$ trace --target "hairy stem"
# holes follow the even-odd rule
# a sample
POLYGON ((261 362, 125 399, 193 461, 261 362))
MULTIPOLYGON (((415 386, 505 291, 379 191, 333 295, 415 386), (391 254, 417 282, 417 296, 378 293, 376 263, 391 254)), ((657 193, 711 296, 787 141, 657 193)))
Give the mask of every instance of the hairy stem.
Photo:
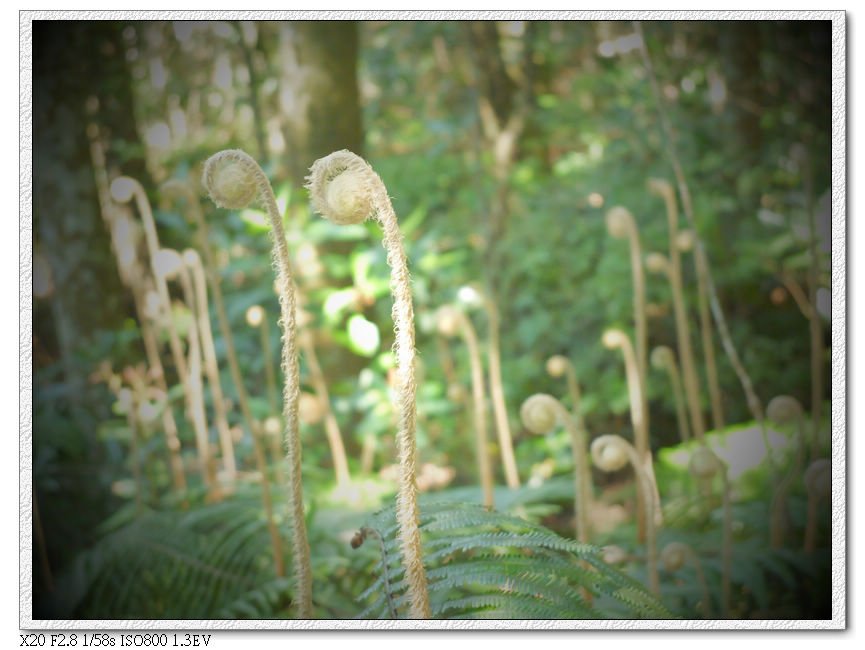
POLYGON ((237 471, 233 440, 228 422, 225 402, 220 379, 210 321, 207 294, 207 285, 201 259, 193 249, 187 249, 184 253, 184 260, 192 276, 195 302, 194 307, 204 358, 205 369, 213 400, 213 406, 227 484, 233 485, 236 480, 237 471))
POLYGON ((705 282, 710 306, 724 350, 739 380, 746 397, 748 407, 759 426, 770 461, 773 464, 762 404, 755 391, 751 379, 743 365, 733 342, 719 301, 705 250, 698 232, 689 190, 685 178, 684 173, 673 143, 672 133, 666 113, 664 109, 659 87, 643 32, 641 23, 634 21, 635 32, 640 36, 641 52, 648 75, 658 112, 667 155, 674 172, 685 215, 695 234, 695 252, 701 259, 700 264, 705 276, 705 282))
POLYGON ((330 399, 324 374, 319 363, 311 332, 301 332, 300 339, 300 346, 306 359, 312 385, 316 395, 324 409, 324 426, 333 462, 337 485, 347 485, 351 480, 345 448, 339 426, 330 403, 330 399))
MULTIPOLYGON (((142 334, 147 362, 154 374, 157 387, 167 395, 167 386, 157 339, 144 312, 143 285, 135 273, 127 273, 118 255, 119 251, 115 250, 119 275, 131 289, 142 334)), ((112 202, 104 152, 98 128, 95 124, 89 124, 87 130, 98 200, 102 215, 113 242, 117 242, 118 237, 115 212, 122 207, 112 202)), ((169 457, 169 464, 174 488, 179 494, 186 491, 186 481, 181 454, 178 429, 171 406, 167 403, 162 412, 163 425, 169 457)), ((136 258, 131 265, 138 266, 136 258)))
POLYGON ((499 324, 498 310, 492 298, 484 292, 484 302, 488 318, 489 330, 488 353, 490 392, 504 471, 507 485, 513 489, 519 488, 520 482, 516 463, 503 386, 501 368, 499 324))
POLYGON ((486 415, 486 394, 478 340, 473 326, 468 318, 460 313, 460 321, 462 334, 469 354, 472 380, 472 395, 477 458, 479 471, 479 475, 483 496, 483 505, 488 508, 494 508, 493 483, 493 476, 488 447, 486 415))

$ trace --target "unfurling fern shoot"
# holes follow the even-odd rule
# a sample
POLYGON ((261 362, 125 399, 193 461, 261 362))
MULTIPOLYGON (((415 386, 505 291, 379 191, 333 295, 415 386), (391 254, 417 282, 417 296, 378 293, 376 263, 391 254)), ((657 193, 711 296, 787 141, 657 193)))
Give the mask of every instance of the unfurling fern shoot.
POLYGON ((472 382, 473 426, 475 433, 478 468, 483 497, 483 506, 490 508, 494 507, 493 486, 494 482, 488 443, 486 416, 486 395, 483 371, 477 335, 468 317, 460 310, 451 306, 444 306, 439 309, 436 316, 438 332, 444 337, 452 338, 461 334, 466 345, 470 362, 472 382))
POLYGON ((128 203, 134 200, 144 227, 145 239, 151 263, 151 268, 156 281, 156 288, 160 301, 160 310, 165 316, 165 321, 168 332, 172 354, 182 384, 186 385, 187 371, 187 365, 179 335, 170 314, 171 306, 171 301, 165 278, 160 276, 154 265, 154 259, 161 248, 151 207, 143 188, 137 180, 126 176, 120 176, 113 181, 110 188, 112 198, 119 203, 128 203))
MULTIPOLYGON (((630 340, 625 333, 617 329, 609 329, 603 334, 602 341, 605 347, 609 349, 621 349, 623 354, 629 396, 631 419, 634 430, 635 448, 644 468, 648 473, 654 486, 654 476, 647 419, 644 410, 645 401, 643 395, 643 386, 639 374, 639 367, 630 340)), ((646 524, 643 519, 643 514, 646 510, 642 501, 642 491, 638 489, 638 508, 637 512, 638 536, 642 542, 646 534, 646 524)), ((657 494, 657 488, 653 487, 653 491, 657 494)))
POLYGON ((581 407, 581 394, 574 367, 568 358, 562 355, 554 355, 548 359, 545 365, 546 370, 549 375, 554 378, 561 378, 563 375, 566 379, 569 396, 571 400, 572 412, 574 419, 578 426, 584 431, 586 430, 581 407))
POLYGON ((673 573, 681 569, 688 560, 693 564, 701 592, 701 602, 703 613, 706 617, 712 617, 712 605, 710 591, 698 556, 690 546, 684 543, 675 541, 667 544, 662 550, 660 554, 661 563, 666 571, 673 573))
POLYGON ((642 400, 641 411, 648 420, 647 375, 648 340, 646 317, 645 288, 645 279, 643 270, 639 231, 633 216, 626 208, 618 206, 609 210, 606 215, 606 223, 609 234, 616 239, 628 239, 629 243, 632 272, 633 292, 633 304, 635 327, 635 348, 641 386, 642 400))
POLYGON ((183 251, 183 261, 191 277, 195 304, 190 306, 195 313, 206 373, 210 385, 217 429, 219 436, 225 475, 227 484, 232 487, 236 479, 236 463, 232 435, 229 427, 210 321, 206 278, 201 259, 197 251, 190 248, 183 251))
POLYGON ((726 464, 707 446, 701 445, 693 453, 689 462, 689 472, 699 480, 711 482, 718 474, 722 478, 723 519, 723 526, 721 560, 722 582, 722 615, 729 619, 731 602, 732 531, 732 509, 730 483, 728 477, 726 464))
POLYGON ((636 476, 638 491, 643 497, 646 526, 646 550, 649 588, 655 595, 659 594, 659 583, 658 579, 655 514, 659 507, 655 502, 655 491, 644 464, 638 455, 636 449, 621 436, 607 434, 596 438, 591 445, 591 457, 594 465, 604 472, 613 472, 621 470, 630 462, 636 476))
POLYGON ((770 543, 773 548, 781 548, 784 544, 784 540, 788 521, 787 504, 787 498, 793 484, 800 476, 807 443, 805 439, 803 410, 797 399, 790 396, 783 395, 774 397, 768 404, 766 412, 768 419, 782 426, 792 423, 797 427, 797 438, 795 442, 795 454, 793 464, 776 482, 772 499, 770 519, 770 543))
POLYGON ((711 408, 714 430, 719 431, 725 427, 721 394, 718 378, 713 339, 713 329, 707 294, 706 276, 701 267, 702 256, 695 253, 696 237, 693 230, 683 230, 678 233, 676 240, 676 245, 680 252, 684 253, 694 251, 694 261, 697 284, 698 311, 700 322, 701 340, 706 367, 706 374, 709 390, 711 408))
MULTIPOLYGON (((152 257, 151 262, 157 284, 166 287, 169 280, 177 279, 181 285, 184 297, 185 305, 189 310, 191 321, 188 325, 188 346, 189 352, 186 381, 184 386, 188 416, 194 429, 202 476, 210 499, 216 500, 220 494, 212 463, 204 402, 202 375, 202 356, 197 324, 195 317, 195 304, 192 285, 181 256, 175 249, 159 249, 152 257)), ((174 313, 168 312, 168 320, 174 323, 174 313)))
POLYGON ((207 224, 198 198, 192 190, 189 184, 173 179, 163 185, 164 194, 180 194, 186 198, 188 210, 197 229, 198 243, 212 293, 217 318, 225 346, 228 365, 243 418, 252 438, 254 449, 259 445, 258 438, 261 428, 253 416, 239 363, 237 357, 233 336, 225 307, 219 274, 210 244, 207 224))
POLYGON ((212 156, 206 161, 203 173, 203 184, 211 198, 217 206, 230 209, 242 209, 257 199, 263 203, 270 222, 274 263, 280 290, 281 323, 283 328, 282 365, 284 376, 283 413, 285 424, 285 442, 289 467, 289 501, 293 532, 293 550, 296 587, 297 614, 299 618, 312 618, 312 580, 310 556, 304 513, 301 465, 301 449, 298 425, 299 372, 295 328, 295 302, 289 253, 281 218, 272 188, 266 176, 254 159, 241 150, 224 150, 212 156))
POLYGON ((687 442, 690 438, 690 434, 684 400, 683 390, 679 371, 673 351, 668 346, 657 346, 651 353, 651 365, 659 370, 669 373, 681 442, 687 442))
POLYGON ((691 420, 691 428, 694 435, 698 440, 702 440, 705 431, 705 427, 699 399, 699 381, 696 371, 690 333, 683 295, 680 253, 677 245, 678 225, 678 211, 674 189, 668 181, 661 179, 649 179, 648 186, 649 192, 658 195, 664 199, 667 210, 669 249, 669 258, 666 272, 672 291, 680 362, 682 367, 691 420))
POLYGON ((414 315, 407 260, 395 214, 383 182, 370 166, 356 154, 343 150, 316 161, 312 166, 307 185, 314 209, 332 222, 342 225, 361 223, 371 216, 381 224, 388 263, 391 269, 392 313, 395 327, 396 379, 396 392, 398 419, 399 490, 397 500, 397 520, 410 603, 410 618, 430 618, 430 608, 426 574, 422 559, 416 481, 416 403, 414 315))
POLYGON ((520 413, 523 424, 530 432, 537 434, 550 433, 560 421, 564 425, 570 436, 574 464, 575 480, 575 503, 576 539, 581 542, 588 543, 590 535, 589 509, 592 501, 592 490, 591 473, 587 453, 587 439, 585 429, 577 425, 574 420, 558 400, 548 394, 535 394, 527 399, 522 405, 520 413))
POLYGON ((506 483, 512 490, 521 487, 514 453, 513 444, 504 392, 501 367, 499 313, 498 308, 493 299, 487 292, 482 292, 483 300, 488 322, 488 354, 490 394, 496 426, 506 483))
POLYGON ((630 405, 631 419, 635 436, 635 447, 641 458, 644 460, 650 448, 648 427, 644 410, 643 390, 639 375, 639 366, 630 340, 625 333, 617 329, 609 329, 603 333, 602 341, 605 347, 612 350, 621 349, 623 354, 630 405))
MULTIPOLYGON (((137 255, 137 246, 140 235, 130 214, 112 203, 104 150, 98 126, 91 122, 86 130, 89 141, 98 201, 116 253, 119 275, 123 283, 131 288, 138 317, 148 365, 154 374, 157 388, 167 395, 167 385, 163 365, 160 357, 156 335, 144 313, 145 282, 140 276, 143 267, 137 255)), ((182 461, 177 423, 171 408, 162 408, 162 420, 174 488, 181 494, 186 488, 186 479, 182 461)))

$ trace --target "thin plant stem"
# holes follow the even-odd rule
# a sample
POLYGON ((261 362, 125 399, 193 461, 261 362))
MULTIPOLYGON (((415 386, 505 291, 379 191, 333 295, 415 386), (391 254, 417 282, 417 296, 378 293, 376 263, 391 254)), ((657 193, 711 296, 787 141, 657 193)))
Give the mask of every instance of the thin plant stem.
MULTIPOLYGON (((245 152, 238 150, 226 150, 211 156, 206 163, 203 176, 204 185, 214 202, 221 207, 239 209, 258 199, 264 206, 270 222, 274 266, 276 270, 283 331, 282 346, 282 368, 285 379, 283 397, 283 412, 287 457, 289 468, 289 504, 293 535, 292 549, 294 562, 295 596, 298 617, 304 619, 312 618, 312 571, 304 510, 301 465, 301 449, 298 425, 299 372, 295 328, 296 309, 288 247, 280 215, 270 183, 258 164, 245 152)), ((255 453, 258 464, 267 467, 264 451, 259 441, 259 426, 250 415, 255 453)), ((262 486, 266 507, 270 499, 267 475, 265 470, 262 474, 262 486)), ((277 558, 277 572, 282 568, 281 548, 274 547, 277 558)), ((273 535, 274 543, 280 538, 273 535)))
POLYGON ((690 438, 690 433, 688 425, 688 419, 685 406, 685 401, 681 379, 677 363, 673 351, 665 346, 661 346, 654 349, 652 355, 653 365, 666 371, 670 378, 677 421, 681 442, 687 442, 690 438))
MULTIPOLYGON (((145 314, 144 307, 142 282, 137 279, 137 274, 127 270, 115 250, 119 275, 131 289, 140 326, 148 365, 153 371, 158 388, 167 396, 167 387, 164 370, 156 337, 145 314)), ((121 207, 112 202, 104 152, 97 124, 88 124, 87 133, 90 143, 90 153, 100 210, 112 240, 116 242, 118 237, 115 211, 121 207)), ((186 480, 183 466, 178 429, 170 403, 162 411, 163 426, 169 457, 169 464, 174 488, 179 494, 186 491, 186 480)), ((130 267, 137 266, 137 259, 129 261, 130 267)))
POLYGON ((391 271, 390 287, 393 298, 392 318, 394 323, 396 368, 395 389, 398 424, 396 437, 399 469, 397 505, 398 530, 412 618, 429 618, 431 614, 426 573, 423 565, 416 480, 416 399, 414 314, 407 259, 395 213, 383 182, 371 167, 360 157, 348 151, 339 151, 315 162, 312 166, 308 184, 315 210, 337 224, 361 223, 371 216, 381 225, 387 261, 391 271))
POLYGON ((337 485, 348 485, 351 481, 346 452, 339 426, 330 404, 330 399, 324 374, 320 365, 311 333, 307 330, 300 333, 299 340, 300 346, 307 364, 313 389, 324 410, 324 427, 331 453, 337 485))
POLYGON ((207 288, 205 273, 198 253, 192 249, 187 249, 184 253, 184 262, 192 277, 194 308, 201 347, 203 352, 205 369, 212 396, 216 424, 219 437, 224 469, 228 485, 232 485, 236 482, 237 469, 232 436, 228 422, 226 409, 217 362, 209 315, 207 288))
POLYGON ((677 243, 678 225, 678 212, 674 190, 668 182, 656 179, 649 182, 650 190, 662 196, 666 205, 668 225, 669 255, 667 262, 666 275, 670 284, 673 301, 679 359, 681 365, 690 418, 691 429, 697 439, 702 441, 705 431, 705 425, 700 404, 700 383, 696 370, 688 317, 684 297, 680 255, 677 243))
POLYGON ((488 353, 490 394, 506 482, 509 488, 516 489, 521 486, 514 454, 512 437, 509 423, 502 378, 500 349, 499 318, 498 310, 493 299, 484 292, 484 303, 488 319, 489 334, 488 353))
POLYGON ((660 504, 655 502, 658 495, 653 488, 652 481, 646 470, 645 464, 639 456, 634 446, 620 436, 607 434, 599 437, 594 440, 591 447, 591 453, 593 461, 598 468, 606 472, 617 471, 629 462, 632 466, 638 483, 638 490, 645 494, 644 503, 646 526, 646 547, 649 590, 656 595, 660 594, 657 564, 657 554, 655 512, 660 509, 660 504))
POLYGON ((672 132, 667 115, 664 109, 659 86, 641 24, 636 20, 633 27, 640 38, 640 50, 647 72, 658 112, 666 152, 675 175, 684 213, 695 234, 695 254, 701 258, 698 268, 702 273, 711 309, 724 350, 739 380, 746 397, 748 407, 759 427, 770 462, 774 467, 762 404, 755 391, 751 379, 743 365, 733 342, 718 298, 706 252, 698 232, 691 198, 682 167, 675 149, 672 132))

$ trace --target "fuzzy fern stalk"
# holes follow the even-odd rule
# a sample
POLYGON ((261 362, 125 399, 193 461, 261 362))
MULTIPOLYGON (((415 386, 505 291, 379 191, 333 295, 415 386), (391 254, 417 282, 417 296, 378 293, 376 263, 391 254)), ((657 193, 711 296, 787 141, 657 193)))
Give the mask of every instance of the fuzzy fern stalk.
POLYGON ((235 483, 237 472, 233 441, 227 417, 227 411, 220 378, 209 314, 207 284, 201 259, 196 250, 190 248, 183 251, 183 261, 192 279, 194 298, 194 307, 203 355, 206 374, 211 391, 216 425, 219 438, 226 483, 231 486, 235 483))
POLYGON ((661 563, 665 570, 671 573, 677 572, 689 561, 693 565, 701 593, 701 601, 700 605, 704 616, 708 618, 712 618, 712 603, 709 588, 698 556, 690 546, 681 542, 669 542, 662 550, 660 554, 661 563))
POLYGON ((261 430, 252 413, 237 355, 230 323, 228 319, 218 271, 209 240, 209 230, 199 201, 189 184, 176 180, 171 180, 162 185, 165 195, 179 195, 186 198, 188 212, 196 228, 199 247, 212 294, 219 327, 225 345, 230 374, 237 394, 238 401, 245 424, 253 440, 253 445, 256 446, 256 434, 261 430))
MULTIPOLYGON (((126 214, 119 214, 118 207, 112 203, 104 152, 98 128, 95 124, 89 124, 87 130, 100 210, 112 240, 118 265, 118 271, 122 281, 131 288, 136 311, 138 315, 147 362, 154 375, 157 388, 167 395, 167 387, 163 365, 159 353, 157 338, 148 319, 144 316, 144 284, 139 276, 142 267, 137 257, 138 236, 134 232, 132 218, 126 214)), ((173 486, 179 494, 186 491, 186 479, 181 456, 178 428, 172 408, 162 408, 162 420, 173 486)))
MULTIPOLYGON (((155 223, 151 208, 143 189, 137 180, 122 175, 111 182, 110 189, 111 198, 120 205, 134 201, 143 225, 144 234, 157 294, 159 298, 158 315, 160 321, 165 323, 168 332, 172 356, 180 381, 186 395, 187 375, 186 362, 178 333, 170 315, 171 305, 170 296, 164 279, 159 279, 153 266, 153 259, 160 249, 155 223)), ((167 430, 169 449, 172 454, 172 470, 176 485, 182 482, 185 487, 185 478, 182 478, 182 461, 180 457, 180 444, 176 424, 172 420, 167 430)), ((154 335, 153 344, 147 346, 151 349, 148 353, 151 363, 156 363, 159 356, 154 335)), ((145 310, 142 296, 140 308, 145 310)))
POLYGON ((685 395, 690 417, 690 426, 692 432, 698 440, 703 440, 704 432, 702 414, 699 402, 699 386, 690 382, 687 367, 692 371, 691 375, 696 379, 693 362, 693 353, 690 344, 690 334, 686 320, 681 287, 677 288, 674 278, 674 269, 669 259, 661 253, 654 252, 648 254, 645 259, 646 268, 651 273, 665 276, 672 288, 674 310, 676 322, 677 346, 684 379, 685 395))
POLYGON ((602 341, 605 347, 612 350, 621 349, 623 355, 629 396, 631 419, 635 434, 635 447, 641 458, 645 458, 650 449, 648 428, 643 407, 644 402, 642 392, 642 386, 639 376, 639 369, 633 346, 625 333, 617 329, 608 329, 603 334, 602 341))
MULTIPOLYGON (((623 354, 630 405, 631 420, 634 431, 635 448, 644 468, 648 473, 654 486, 654 477, 647 419, 643 410, 645 403, 643 395, 643 385, 640 380, 639 369, 632 344, 626 334, 620 330, 610 329, 603 334, 602 341, 605 347, 609 349, 621 349, 623 354)), ((642 501, 644 497, 642 491, 638 490, 638 506, 637 513, 638 537, 641 541, 645 538, 647 525, 643 518, 643 514, 646 510, 642 501)), ((653 486, 653 491, 657 492, 657 488, 653 486)))
POLYGON ((161 248, 159 242, 154 218, 151 207, 143 188, 137 180, 126 176, 122 176, 115 179, 111 185, 111 194, 113 199, 119 203, 128 203, 134 200, 143 224, 146 244, 150 258, 151 268, 155 278, 156 289, 161 303, 161 308, 169 335, 169 339, 173 358, 182 384, 186 385, 187 371, 187 366, 180 338, 171 315, 171 301, 165 278, 160 276, 156 267, 154 260, 161 248))
POLYGON ((683 292, 680 252, 677 245, 678 225, 678 211, 674 190, 670 183, 662 179, 649 179, 648 184, 649 192, 662 197, 666 205, 668 226, 669 256, 665 272, 671 287, 679 353, 689 407, 692 431, 697 439, 702 440, 705 430, 705 426, 700 405, 700 385, 696 369, 690 335, 690 330, 683 292))
MULTIPOLYGON (((177 279, 182 287, 185 307, 189 309, 191 320, 187 328, 188 348, 189 352, 185 390, 187 410, 194 430, 202 476, 210 498, 216 500, 219 492, 212 462, 204 400, 202 377, 202 357, 198 330, 195 320, 193 288, 181 256, 176 250, 162 248, 152 258, 152 264, 157 282, 167 286, 167 281, 177 279)), ((169 320, 174 321, 174 314, 170 313, 169 320)))
POLYGON ((587 452, 587 437, 584 428, 578 425, 559 401, 547 394, 535 394, 527 399, 522 406, 520 412, 522 422, 529 431, 536 434, 546 434, 553 430, 560 421, 565 426, 570 436, 574 464, 576 540, 588 544, 591 534, 589 512, 593 498, 592 491, 591 474, 587 452))
MULTIPOLYGON (((633 21, 635 33, 639 36, 640 50, 657 110, 666 153, 674 173, 685 216, 690 227, 695 234, 695 254, 698 258, 698 271, 702 276, 701 282, 705 285, 710 308, 714 319, 722 346, 745 394, 748 407, 754 419, 758 423, 770 461, 774 465, 771 454, 762 403, 757 395, 752 381, 735 347, 716 291, 706 250, 697 234, 697 227, 692 200, 682 165, 676 150, 672 129, 662 96, 660 87, 640 21, 633 21)), ((670 190, 665 197, 668 207, 668 213, 671 206, 675 209, 675 194, 670 190)), ((672 188, 668 182, 661 181, 667 187, 672 188)))
POLYGON ((571 414, 574 422, 583 439, 583 445, 580 452, 584 458, 585 471, 581 473, 583 492, 586 497, 584 505, 587 512, 592 512, 594 501, 591 474, 587 458, 589 434, 583 417, 581 405, 581 393, 574 366, 568 358, 562 355, 554 355, 548 359, 545 365, 547 373, 554 378, 565 376, 572 407, 571 414))
POLYGON ((721 559, 722 587, 722 617, 730 618, 731 594, 732 539, 732 514, 731 491, 726 465, 709 447, 702 445, 695 450, 691 457, 689 464, 689 471, 696 478, 701 481, 711 482, 716 476, 720 476, 722 481, 723 523, 721 559))
POLYGON ((831 499, 831 462, 827 459, 818 459, 810 464, 805 473, 804 481, 808 497, 806 526, 805 530, 804 547, 805 552, 811 553, 817 549, 817 524, 819 501, 831 499))
POLYGON ((486 396, 483 372, 477 335, 470 321, 462 311, 450 306, 439 308, 437 315, 437 327, 440 335, 451 338, 461 335, 466 345, 471 366, 473 413, 473 427, 475 431, 477 461, 483 496, 483 506, 490 508, 494 507, 493 487, 494 483, 487 436, 486 409, 486 396))
POLYGON ((653 368, 669 373, 681 442, 687 442, 690 438, 690 434, 684 400, 683 390, 679 371, 673 351, 667 346, 658 346, 651 351, 651 363, 653 368))
MULTIPOLYGON (((232 209, 242 209, 257 199, 262 202, 270 222, 274 265, 280 290, 281 323, 283 328, 282 349, 282 367, 284 375, 283 416, 285 423, 285 443, 289 468, 289 501, 293 535, 293 551, 297 612, 298 618, 312 618, 312 577, 310 555, 304 512, 301 466, 301 448, 298 423, 299 372, 295 328, 295 299, 288 248, 280 215, 272 188, 266 176, 254 159, 241 150, 224 150, 210 157, 204 165, 203 184, 216 206, 232 209)), ((264 456, 259 444, 257 456, 264 456)))
POLYGON ((398 420, 397 444, 400 470, 397 503, 397 521, 410 602, 410 618, 430 618, 430 608, 426 573, 423 565, 419 525, 416 478, 416 402, 414 317, 407 260, 398 223, 385 187, 378 175, 362 158, 344 149, 316 161, 311 168, 308 184, 314 209, 334 223, 344 225, 361 223, 371 216, 382 226, 387 259, 391 271, 392 313, 395 327, 396 385, 398 420))
POLYGON ((340 486, 350 485, 351 479, 346 452, 338 422, 331 406, 330 399, 324 374, 319 363, 312 334, 308 329, 301 329, 298 339, 300 346, 307 363, 310 381, 323 411, 322 417, 334 468, 336 483, 340 486))
POLYGON ((773 548, 781 548, 784 544, 785 535, 788 524, 787 499, 794 482, 800 477, 805 450, 807 445, 805 438, 803 410, 797 399, 784 395, 773 398, 769 403, 766 411, 768 419, 781 426, 792 424, 797 427, 797 437, 795 441, 795 454, 793 464, 777 481, 774 490, 771 507, 770 520, 770 543, 773 548))
MULTIPOLYGON (((705 274, 700 267, 703 261, 702 256, 694 255, 695 274, 697 279, 697 285, 698 311, 700 323, 701 341, 706 367, 706 374, 709 391, 713 426, 716 431, 722 430, 725 426, 720 387, 718 377, 713 338, 713 329, 709 307, 705 278, 705 274)), ((680 252, 684 253, 694 251, 696 238, 692 230, 682 230, 677 234, 676 245, 680 252)))
POLYGON ((520 487, 520 482, 514 453, 513 444, 504 392, 501 367, 499 313, 497 306, 491 296, 484 292, 483 300, 489 326, 488 353, 490 394, 506 482, 509 488, 516 489, 520 487))
POLYGON ((656 529, 655 514, 660 508, 655 499, 656 494, 644 463, 633 446, 620 436, 607 434, 600 436, 593 441, 590 449, 592 461, 597 468, 604 472, 613 472, 621 470, 629 463, 632 465, 637 482, 638 491, 643 495, 643 500, 646 525, 646 552, 649 588, 652 593, 659 595, 659 585, 657 565, 656 529))
POLYGON ((606 215, 606 223, 609 234, 616 239, 627 239, 629 243, 632 272, 633 292, 633 304, 635 327, 635 348, 642 394, 642 404, 641 409, 648 423, 647 372, 648 340, 646 316, 645 287, 645 280, 642 261, 642 255, 638 228, 632 214, 626 208, 618 206, 608 211, 606 215))

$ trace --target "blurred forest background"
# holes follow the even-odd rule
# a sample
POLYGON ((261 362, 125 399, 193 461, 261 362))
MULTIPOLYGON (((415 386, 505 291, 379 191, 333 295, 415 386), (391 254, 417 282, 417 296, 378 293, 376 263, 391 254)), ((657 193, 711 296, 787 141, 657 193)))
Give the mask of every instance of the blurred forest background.
MULTIPOLYGON (((643 254, 670 251, 665 203, 646 183, 661 178, 678 187, 667 145, 677 152, 731 339, 763 404, 779 394, 795 397, 828 456, 831 59, 829 22, 532 22, 33 22, 33 598, 35 618, 279 618, 289 616, 292 600, 288 538, 280 445, 280 332, 266 216, 259 209, 217 210, 199 186, 203 161, 220 149, 243 148, 259 162, 272 182, 285 223, 300 293, 303 468, 317 617, 361 616, 378 570, 374 543, 353 551, 349 542, 371 513, 390 504, 395 490, 394 428, 389 379, 394 363, 389 272, 376 224, 338 227, 312 213, 303 180, 315 159, 345 148, 367 159, 388 187, 404 238, 411 270, 419 355, 419 489, 456 502, 480 503, 471 412, 470 363, 462 343, 439 336, 436 314, 443 305, 456 305, 473 321, 487 368, 491 319, 497 316, 502 385, 520 487, 508 489, 505 472, 495 463, 496 507, 573 538, 573 463, 567 429, 535 436, 520 423, 520 404, 533 393, 548 393, 575 407, 563 380, 549 375, 544 365, 555 354, 571 360, 582 393, 578 410, 590 438, 609 433, 633 437, 628 384, 621 355, 600 343, 609 327, 635 336, 630 246, 609 234, 606 216, 617 205, 628 209, 637 225, 643 254), (166 331, 153 335, 166 372, 160 379, 145 351, 147 291, 135 288, 148 265, 123 267, 124 250, 145 259, 138 208, 108 195, 119 175, 137 179, 150 201, 161 247, 198 250, 210 274, 209 319, 238 480, 227 487, 222 453, 205 469, 166 331), (238 391, 213 293, 218 279, 244 388, 238 391), (185 489, 178 482, 165 412, 175 420, 185 489), (204 249, 194 207, 204 212, 210 256, 204 249), (112 210, 126 230, 112 227, 105 211, 112 210), (672 126, 668 143, 660 116, 672 126)), ((817 618, 830 615, 828 502, 813 505, 805 483, 790 485, 786 543, 769 547, 768 514, 783 471, 758 466, 761 437, 739 380, 716 334, 712 335, 721 413, 710 397, 694 254, 683 244, 681 271, 703 419, 722 449, 738 431, 754 442, 732 457, 734 570, 730 617, 817 618), (822 515, 810 556, 801 549, 812 506, 822 515)), ((674 452, 686 448, 670 379, 652 365, 644 386, 665 525, 658 542, 686 541, 703 561, 662 575, 661 600, 677 616, 706 617, 722 611, 721 501, 695 511, 693 484, 674 452)), ((642 547, 634 541, 635 498, 628 470, 610 475, 592 472, 599 500, 618 507, 591 543, 626 550, 621 572, 645 582, 642 547)), ((645 276, 647 342, 679 351, 674 299, 666 279, 650 273, 645 276)), ((184 306, 182 284, 171 282, 174 318, 182 335, 191 335, 196 307, 184 306)), ((224 451, 218 400, 208 388, 205 403, 211 449, 224 451)), ((792 446, 777 461, 799 478, 806 465, 792 446)), ((501 454, 493 402, 487 407, 491 459, 501 454)), ((796 427, 777 426, 779 440, 796 440, 796 427)))

